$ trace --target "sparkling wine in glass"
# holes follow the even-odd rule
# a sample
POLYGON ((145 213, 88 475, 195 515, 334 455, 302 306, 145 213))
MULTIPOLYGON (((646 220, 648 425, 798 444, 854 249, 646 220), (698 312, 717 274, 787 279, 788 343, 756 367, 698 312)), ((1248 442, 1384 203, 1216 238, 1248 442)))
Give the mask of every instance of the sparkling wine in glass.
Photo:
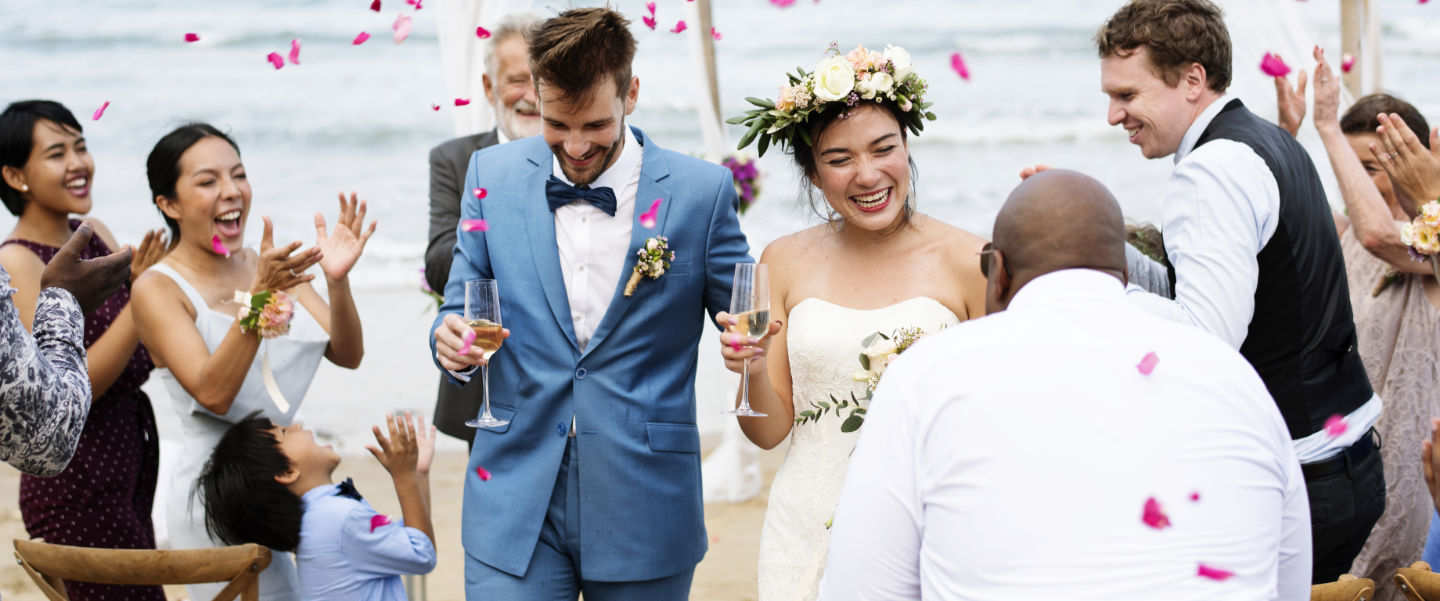
MULTIPOLYGON (((731 312, 737 320, 736 324, 729 329, 733 332, 754 338, 763 337, 769 330, 770 294, 768 284, 768 265, 751 263, 741 263, 737 265, 732 289, 731 312)), ((749 359, 746 358, 742 372, 741 401, 736 409, 723 413, 740 416, 762 417, 768 414, 752 410, 748 401, 748 371, 749 359)))
POLYGON ((496 428, 507 425, 509 421, 495 418, 490 411, 488 388, 488 361, 501 346, 503 341, 502 325, 496 280, 482 279, 465 281, 465 306, 464 319, 476 335, 472 345, 472 352, 478 350, 487 363, 480 367, 482 378, 482 413, 478 418, 465 421, 466 426, 480 428, 496 428))

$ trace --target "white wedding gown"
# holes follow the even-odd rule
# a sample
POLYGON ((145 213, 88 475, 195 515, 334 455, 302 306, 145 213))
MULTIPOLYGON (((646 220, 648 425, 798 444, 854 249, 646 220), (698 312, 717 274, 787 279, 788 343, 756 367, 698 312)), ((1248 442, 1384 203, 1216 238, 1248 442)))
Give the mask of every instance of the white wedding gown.
MULTIPOLYGON (((835 417, 833 410, 815 422, 793 426, 788 452, 772 483, 760 544, 758 568, 759 601, 802 601, 816 598, 829 540, 828 522, 833 517, 858 432, 841 433, 842 417, 835 417)), ((796 415, 831 397, 848 398, 852 392, 863 400, 864 383, 855 381, 853 375, 862 369, 859 360, 862 339, 877 331, 889 336, 897 329, 919 327, 928 335, 959 320, 945 305, 928 297, 914 297, 880 309, 862 310, 844 307, 812 297, 802 301, 790 311, 787 341, 794 404, 796 415)))

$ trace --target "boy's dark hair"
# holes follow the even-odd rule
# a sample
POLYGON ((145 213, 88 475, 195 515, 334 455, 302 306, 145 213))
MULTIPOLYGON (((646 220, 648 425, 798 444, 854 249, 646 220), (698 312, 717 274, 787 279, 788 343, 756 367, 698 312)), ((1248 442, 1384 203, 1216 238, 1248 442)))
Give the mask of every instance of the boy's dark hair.
POLYGON ((256 543, 279 551, 294 551, 299 543, 303 507, 301 499, 275 478, 292 468, 271 430, 275 425, 264 417, 251 417, 234 425, 223 435, 196 483, 206 514, 206 527, 211 536, 229 545, 256 543))
POLYGON ((1425 147, 1429 148, 1430 144, 1429 138, 1430 126, 1418 109, 1408 102, 1389 94, 1377 93, 1365 96, 1357 100, 1344 114, 1340 119, 1341 132, 1348 135, 1369 133, 1373 135, 1380 124, 1376 116, 1380 113, 1391 114, 1398 114, 1425 147))
POLYGON ((212 137, 220 138, 229 144, 239 156, 241 150, 231 137, 207 123, 194 122, 182 125, 160 139, 147 157, 146 166, 148 182, 151 189, 152 199, 170 231, 170 243, 172 248, 180 242, 179 223, 159 209, 157 197, 162 196, 176 201, 176 187, 181 174, 179 162, 184 153, 201 140, 212 137))
MULTIPOLYGON (((0 116, 0 165, 21 168, 26 164, 33 149, 33 133, 35 124, 41 120, 47 120, 78 132, 84 132, 81 124, 67 108, 57 102, 46 100, 28 100, 11 103, 0 116)), ((20 216, 27 203, 19 191, 12 188, 0 178, 0 200, 13 215, 20 216)))
POLYGON ((631 64, 636 50, 636 41, 629 29, 629 20, 608 8, 592 7, 568 10, 541 23, 531 32, 529 50, 533 77, 537 84, 541 81, 560 90, 562 100, 569 103, 583 103, 589 101, 595 87, 605 76, 613 77, 619 97, 625 96, 629 91, 632 74, 631 64))
POLYGON ((1100 59, 1112 56, 1128 58, 1140 47, 1146 48, 1153 72, 1169 86, 1174 87, 1180 80, 1182 72, 1193 63, 1199 63, 1205 70, 1208 89, 1222 94, 1231 83, 1231 41, 1220 8, 1207 0, 1132 0, 1115 13, 1100 29, 1094 39, 1100 59))

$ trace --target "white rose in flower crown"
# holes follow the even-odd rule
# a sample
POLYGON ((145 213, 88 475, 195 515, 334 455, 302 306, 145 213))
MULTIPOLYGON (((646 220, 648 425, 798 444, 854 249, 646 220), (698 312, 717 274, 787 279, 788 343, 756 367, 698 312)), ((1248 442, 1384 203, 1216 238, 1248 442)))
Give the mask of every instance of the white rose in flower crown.
POLYGON ((895 84, 895 80, 886 72, 880 71, 871 75, 869 82, 871 86, 876 94, 891 94, 895 84))
POLYGON ((862 98, 868 100, 874 99, 876 94, 876 90, 872 82, 869 77, 862 76, 860 80, 855 83, 854 91, 862 98))
POLYGON ((817 99, 826 102, 838 101, 846 98, 854 88, 856 79, 854 70, 847 59, 843 56, 832 56, 821 61, 817 66, 814 76, 814 94, 817 99))
POLYGON ((894 81, 899 82, 903 82, 907 76, 914 72, 912 61, 908 51, 900 47, 891 45, 887 45, 883 56, 891 61, 894 69, 894 81))

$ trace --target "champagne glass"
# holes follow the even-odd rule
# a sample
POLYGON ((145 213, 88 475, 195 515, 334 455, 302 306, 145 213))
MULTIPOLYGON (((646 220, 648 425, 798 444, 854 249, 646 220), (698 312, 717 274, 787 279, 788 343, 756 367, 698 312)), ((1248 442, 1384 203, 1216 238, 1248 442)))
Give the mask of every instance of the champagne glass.
POLYGON ((501 346, 503 341, 502 325, 497 282, 491 278, 465 281, 465 304, 464 319, 475 334, 471 352, 480 352, 487 363, 480 367, 482 378, 482 401, 483 411, 479 418, 467 420, 464 425, 476 428, 496 428, 507 425, 509 421, 495 418, 491 413, 488 390, 488 361, 501 346))
MULTIPOLYGON (((769 322, 770 294, 768 284, 768 265, 752 263, 739 263, 736 268, 733 284, 730 311, 738 322, 731 328, 731 332, 755 338, 762 337, 768 333, 769 322)), ((755 417, 767 416, 768 414, 752 410, 748 401, 748 372, 749 358, 745 358, 742 373, 741 402, 737 408, 723 413, 731 415, 755 417)))

